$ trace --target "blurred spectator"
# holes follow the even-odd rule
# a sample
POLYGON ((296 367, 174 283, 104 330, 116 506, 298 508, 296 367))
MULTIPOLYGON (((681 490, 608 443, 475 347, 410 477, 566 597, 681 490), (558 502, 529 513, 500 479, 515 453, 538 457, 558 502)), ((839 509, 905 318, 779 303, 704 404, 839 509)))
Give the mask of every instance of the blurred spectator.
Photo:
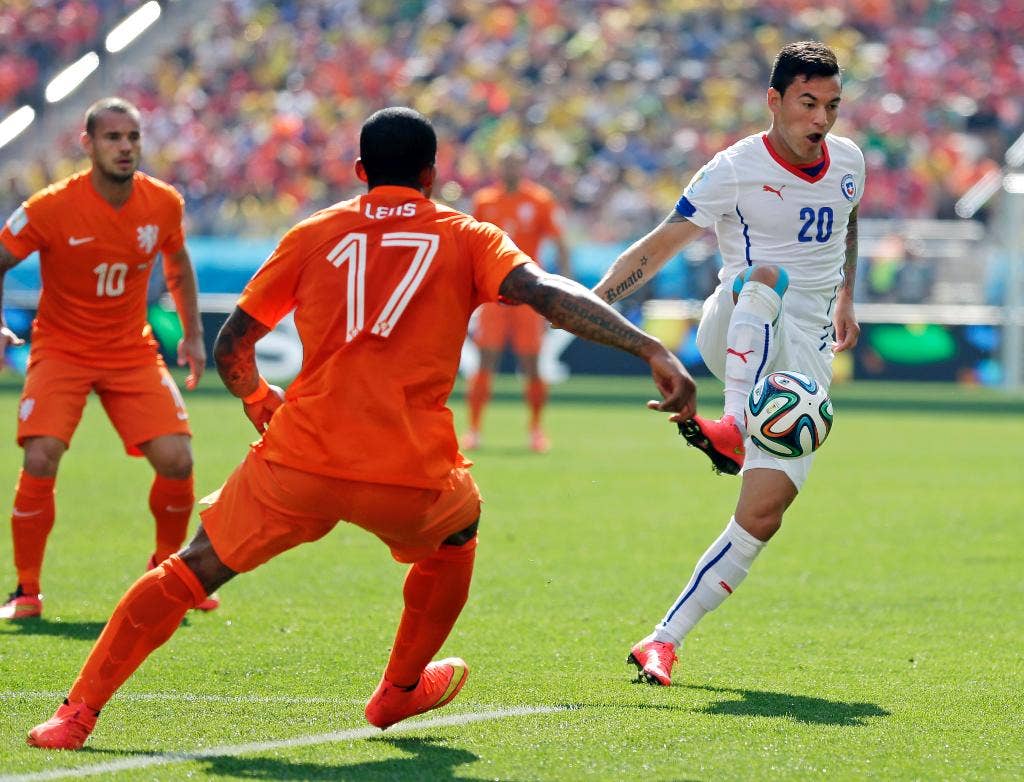
MULTIPOLYGON (((312 211, 360 190, 351 170, 358 119, 386 104, 408 104, 433 117, 444 144, 436 196, 465 208, 470 194, 483 184, 494 150, 508 139, 533 139, 527 175, 554 191, 567 208, 570 240, 629 241, 667 213, 690 177, 716 150, 765 126, 764 100, 771 56, 785 41, 816 37, 834 47, 844 66, 844 106, 837 132, 855 137, 868 157, 868 184, 860 215, 893 218, 949 216, 956 199, 999 160, 1024 123, 1024 4, 1016 0, 742 0, 725 5, 707 0, 580 1, 537 0, 495 3, 482 0, 223 0, 202 5, 205 20, 192 28, 151 74, 122 73, 117 91, 143 108, 146 170, 172 183, 186 196, 193 233, 274 235, 312 211)), ((77 162, 76 138, 70 133, 62 147, 67 157, 20 165, 0 197, 7 210, 44 180, 72 171, 77 162)), ((5 4, 0 20, 14 17, 23 26, 39 7, 53 12, 96 4, 19 1, 5 4)), ((0 54, 0 89, 17 64, 7 64, 0 54)))

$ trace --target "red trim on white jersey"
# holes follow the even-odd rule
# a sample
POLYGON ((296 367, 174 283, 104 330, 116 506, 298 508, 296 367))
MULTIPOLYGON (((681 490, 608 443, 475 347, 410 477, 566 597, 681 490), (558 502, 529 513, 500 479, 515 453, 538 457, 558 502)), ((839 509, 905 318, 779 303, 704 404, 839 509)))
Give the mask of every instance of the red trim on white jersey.
POLYGON ((824 139, 822 141, 822 156, 819 160, 804 167, 799 167, 784 160, 773 147, 768 137, 767 133, 763 133, 761 138, 767 150, 773 159, 781 166, 795 175, 808 182, 816 182, 823 178, 829 170, 830 162, 828 147, 824 139), (821 168, 816 175, 809 175, 802 168, 811 168, 821 164, 821 168))

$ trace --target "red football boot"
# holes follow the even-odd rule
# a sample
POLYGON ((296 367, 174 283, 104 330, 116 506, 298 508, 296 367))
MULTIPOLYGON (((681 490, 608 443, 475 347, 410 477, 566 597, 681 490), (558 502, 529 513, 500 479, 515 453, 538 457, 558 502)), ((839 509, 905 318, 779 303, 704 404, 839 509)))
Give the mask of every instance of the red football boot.
POLYGON ((0 608, 0 620, 18 620, 39 617, 42 611, 42 594, 36 594, 30 595, 23 592, 20 583, 14 592, 10 593, 6 602, 0 608))
POLYGON ((92 710, 83 703, 69 704, 66 699, 51 719, 33 728, 26 737, 28 745, 39 748, 59 750, 77 750, 81 748, 94 728, 99 712, 92 710))
POLYGON ((720 420, 710 420, 697 416, 678 423, 679 432, 684 437, 688 444, 697 448, 706 453, 711 460, 715 471, 720 474, 737 475, 742 468, 745 456, 744 437, 732 415, 724 415, 720 420))
POLYGON ((396 686, 383 678, 365 708, 365 717, 372 725, 384 729, 402 720, 443 706, 455 698, 467 680, 469 672, 467 664, 461 658, 448 658, 428 664, 414 688, 410 691, 396 686))
POLYGON ((675 649, 671 643, 654 641, 645 639, 633 646, 626 662, 635 665, 638 670, 636 682, 645 682, 652 685, 670 686, 672 666, 678 659, 675 653, 675 649))

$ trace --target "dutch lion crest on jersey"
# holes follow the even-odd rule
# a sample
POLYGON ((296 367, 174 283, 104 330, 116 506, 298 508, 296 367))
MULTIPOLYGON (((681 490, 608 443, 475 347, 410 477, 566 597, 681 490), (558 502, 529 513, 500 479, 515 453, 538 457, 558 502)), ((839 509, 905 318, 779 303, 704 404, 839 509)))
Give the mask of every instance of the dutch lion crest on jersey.
POLYGON ((137 227, 137 236, 139 247, 147 254, 151 253, 157 242, 158 234, 158 225, 149 224, 137 227))
POLYGON ((852 202, 856 198, 857 192, 857 188, 856 181, 853 174, 848 173, 843 176, 841 183, 841 189, 844 196, 847 200, 852 202))

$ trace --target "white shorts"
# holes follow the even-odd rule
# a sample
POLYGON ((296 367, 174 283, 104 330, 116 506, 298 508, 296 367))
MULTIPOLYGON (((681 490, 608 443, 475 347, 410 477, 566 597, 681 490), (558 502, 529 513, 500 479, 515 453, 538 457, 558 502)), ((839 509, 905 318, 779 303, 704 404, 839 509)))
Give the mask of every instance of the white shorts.
MULTIPOLYGON (((818 296, 810 297, 791 290, 784 295, 782 308, 774 334, 774 345, 760 377, 770 371, 789 370, 800 372, 816 380, 828 390, 832 377, 831 333, 825 324, 810 326, 806 325, 820 319, 820 313, 828 311, 828 300, 818 296)), ((720 285, 704 303, 696 338, 698 348, 706 365, 715 376, 724 382, 728 326, 734 307, 731 285, 720 285)), ((807 478, 814 456, 810 455, 794 459, 783 459, 764 452, 748 438, 745 444, 746 454, 743 470, 759 468, 775 469, 784 472, 799 490, 807 478)))

